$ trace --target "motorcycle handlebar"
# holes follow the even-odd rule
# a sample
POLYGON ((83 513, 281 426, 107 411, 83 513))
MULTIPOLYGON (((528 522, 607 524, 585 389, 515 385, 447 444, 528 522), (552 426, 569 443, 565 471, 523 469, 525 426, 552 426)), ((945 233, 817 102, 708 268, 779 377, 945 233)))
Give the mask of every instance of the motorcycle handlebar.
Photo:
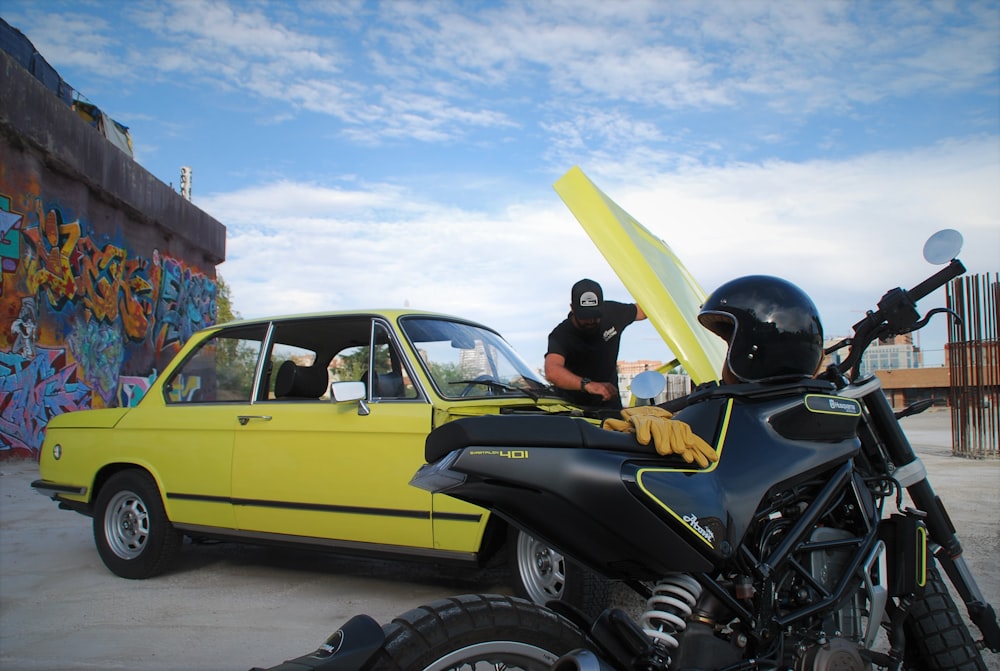
POLYGON ((876 339, 920 329, 926 321, 922 322, 916 308, 916 302, 965 272, 966 268, 959 259, 952 259, 950 264, 908 291, 898 288, 887 292, 878 303, 878 309, 869 313, 853 327, 854 335, 850 340, 850 348, 848 356, 838 365, 833 366, 839 374, 843 374, 857 366, 864 351, 876 339))
POLYGON ((949 281, 963 274, 967 270, 959 259, 953 259, 949 265, 906 292, 908 297, 914 302, 920 300, 938 288, 945 285, 949 281))

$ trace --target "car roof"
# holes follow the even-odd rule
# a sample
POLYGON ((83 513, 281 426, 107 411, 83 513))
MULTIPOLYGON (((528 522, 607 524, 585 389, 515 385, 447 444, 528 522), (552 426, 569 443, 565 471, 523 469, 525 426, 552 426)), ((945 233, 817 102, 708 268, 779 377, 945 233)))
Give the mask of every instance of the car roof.
POLYGON ((271 315, 252 318, 234 320, 213 325, 210 329, 265 323, 276 321, 337 317, 381 317, 392 322, 404 317, 421 317, 441 319, 460 322, 483 328, 495 332, 495 329, 472 320, 449 314, 405 308, 382 308, 378 309, 359 309, 271 315))
MULTIPOLYGON (((310 349, 315 352, 317 361, 327 362, 338 352, 349 347, 368 345, 371 337, 371 320, 378 317, 394 324, 397 320, 416 319, 440 320, 468 325, 500 335, 497 331, 473 321, 442 313, 398 308, 368 310, 359 309, 278 315, 230 321, 204 329, 202 333, 216 333, 222 330, 237 332, 242 329, 260 329, 263 325, 274 324, 274 342, 310 349), (334 328, 314 328, 311 322, 337 319, 340 323, 334 328)), ((435 329, 420 328, 407 332, 407 337, 419 344, 426 335, 436 333, 435 329)))

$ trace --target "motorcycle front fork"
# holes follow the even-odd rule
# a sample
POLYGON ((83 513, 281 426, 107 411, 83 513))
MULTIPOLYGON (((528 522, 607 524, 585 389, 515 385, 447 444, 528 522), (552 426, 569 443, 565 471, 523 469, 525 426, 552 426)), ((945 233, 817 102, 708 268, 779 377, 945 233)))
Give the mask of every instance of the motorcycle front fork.
POLYGON ((926 476, 926 470, 914 451, 888 401, 879 388, 862 399, 876 433, 896 468, 892 475, 907 491, 927 527, 930 539, 938 546, 934 554, 967 607, 970 618, 982 632, 985 645, 995 652, 1000 650, 1000 629, 994 609, 985 599, 962 554, 963 550, 944 505, 934 491, 926 476))

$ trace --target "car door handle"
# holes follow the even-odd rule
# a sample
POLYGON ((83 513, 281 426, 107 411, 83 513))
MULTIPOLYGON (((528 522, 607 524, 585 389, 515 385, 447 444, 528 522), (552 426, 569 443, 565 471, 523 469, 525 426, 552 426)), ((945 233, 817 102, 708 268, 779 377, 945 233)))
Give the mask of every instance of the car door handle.
POLYGON ((237 417, 240 424, 245 426, 252 419, 258 419, 266 421, 270 421, 273 417, 266 415, 242 415, 237 417))

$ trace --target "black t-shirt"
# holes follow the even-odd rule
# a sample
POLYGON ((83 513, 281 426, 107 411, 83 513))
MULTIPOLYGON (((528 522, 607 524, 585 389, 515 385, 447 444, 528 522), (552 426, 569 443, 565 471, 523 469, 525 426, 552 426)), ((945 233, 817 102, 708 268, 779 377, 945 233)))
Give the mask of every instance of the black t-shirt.
MULTIPOLYGON (((618 384, 617 363, 622 331, 636 320, 637 309, 635 304, 625 304, 613 301, 604 301, 600 327, 593 333, 585 333, 576 328, 569 317, 556 326, 549 335, 547 353, 563 355, 567 369, 580 376, 597 381, 618 384)), ((582 406, 599 406, 605 408, 621 408, 620 398, 616 395, 609 401, 600 404, 598 396, 578 391, 561 390, 569 401, 582 406)))

